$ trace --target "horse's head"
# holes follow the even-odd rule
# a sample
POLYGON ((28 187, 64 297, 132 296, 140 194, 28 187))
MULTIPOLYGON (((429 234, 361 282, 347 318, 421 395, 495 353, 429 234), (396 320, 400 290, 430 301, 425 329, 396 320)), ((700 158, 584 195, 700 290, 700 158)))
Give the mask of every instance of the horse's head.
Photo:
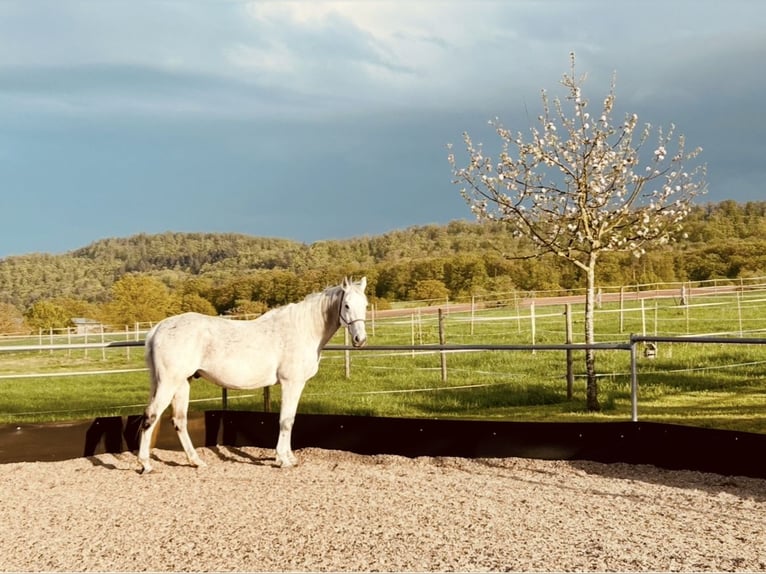
POLYGON ((367 298, 364 292, 367 282, 366 277, 363 277, 359 282, 355 283, 345 277, 341 285, 343 292, 339 314, 340 324, 348 328, 353 347, 360 347, 365 345, 367 341, 365 322, 366 318, 367 298))

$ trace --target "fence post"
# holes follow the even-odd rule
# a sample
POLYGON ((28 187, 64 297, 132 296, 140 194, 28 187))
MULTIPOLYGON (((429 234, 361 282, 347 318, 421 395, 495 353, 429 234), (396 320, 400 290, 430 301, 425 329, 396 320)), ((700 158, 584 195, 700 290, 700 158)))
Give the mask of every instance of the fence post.
POLYGON ((739 336, 743 338, 743 325, 742 320, 741 297, 741 292, 737 290, 736 297, 738 314, 739 328, 739 336))
POLYGON ((624 286, 621 286, 619 296, 619 305, 620 309, 619 316, 619 329, 620 333, 624 333, 624 286))
MULTIPOLYGON (((573 351, 569 347, 566 351, 566 370, 567 392, 567 399, 572 401, 573 395, 574 372, 573 370, 573 351)), ((572 325, 571 304, 567 303, 564 311, 566 322, 566 332, 565 343, 569 345, 573 343, 572 332, 572 325)))
POLYGON ((475 308, 475 297, 476 296, 472 295, 471 300, 471 312, 470 331, 470 335, 473 336, 474 334, 474 330, 475 308))
POLYGON ((690 304, 688 303, 689 299, 687 299, 687 303, 684 307, 685 315, 686 328, 686 332, 687 336, 689 334, 690 324, 690 304))
POLYGON ((637 350, 636 352, 637 343, 633 340, 633 336, 631 334, 630 347, 631 377, 631 418, 632 422, 638 422, 638 389, 637 366, 637 350))
POLYGON ((371 333, 374 338, 375 334, 376 314, 376 304, 373 303, 371 306, 371 327, 372 325, 371 333))
MULTIPOLYGON (((445 333, 443 310, 440 307, 438 310, 438 317, 439 339, 440 345, 445 345, 446 338, 445 333)), ((441 380, 443 383, 447 381, 447 373, 446 354, 444 350, 440 350, 441 374, 441 380)))
MULTIPOLYGON (((350 352, 347 348, 344 352, 345 374, 346 379, 350 379, 350 352)), ((349 333, 348 329, 344 329, 344 345, 348 348, 350 342, 349 339, 349 333)))
MULTIPOLYGON (((533 300, 530 305, 530 310, 531 332, 531 344, 534 345, 536 344, 536 328, 535 305, 535 301, 533 300)), ((536 354, 535 349, 533 349, 531 354, 536 354)))
POLYGON ((271 407, 270 386, 265 386, 263 389, 263 398, 264 412, 271 412, 271 407))
POLYGON ((228 406, 228 393, 226 388, 222 388, 221 394, 222 402, 222 408, 223 410, 227 410, 228 406))

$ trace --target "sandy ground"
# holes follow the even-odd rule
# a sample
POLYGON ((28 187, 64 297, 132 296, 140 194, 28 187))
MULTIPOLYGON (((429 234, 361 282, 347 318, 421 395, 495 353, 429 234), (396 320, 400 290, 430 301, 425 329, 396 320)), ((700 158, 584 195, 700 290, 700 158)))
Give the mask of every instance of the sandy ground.
POLYGON ((61 462, 0 464, 0 570, 7 571, 558 571, 697 571, 766 570, 766 480, 689 472, 667 471, 648 466, 515 459, 406 458, 395 456, 364 456, 312 448, 297 451, 302 464, 289 470, 273 467, 273 450, 221 447, 198 449, 208 468, 189 468, 181 451, 158 450, 155 473, 141 476, 133 453, 107 454, 61 462))

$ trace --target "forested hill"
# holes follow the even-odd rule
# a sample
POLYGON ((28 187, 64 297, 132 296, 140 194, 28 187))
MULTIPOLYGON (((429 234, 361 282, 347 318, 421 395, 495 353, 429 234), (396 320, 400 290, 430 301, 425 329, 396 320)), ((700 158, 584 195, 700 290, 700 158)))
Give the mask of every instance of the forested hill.
POLYGON ((141 234, 125 238, 110 238, 97 241, 85 247, 60 255, 41 254, 37 253, 0 259, 0 302, 10 303, 22 310, 40 299, 67 297, 89 301, 103 301, 113 283, 127 273, 143 273, 159 276, 168 283, 176 283, 191 275, 222 280, 259 270, 284 270, 300 274, 312 270, 325 270, 330 276, 333 268, 344 269, 350 272, 366 272, 381 264, 423 258, 447 257, 454 254, 506 249, 515 244, 502 227, 456 221, 446 225, 429 225, 394 231, 379 236, 317 242, 309 244, 284 239, 266 238, 227 233, 181 233, 141 234))
MULTIPOLYGON (((439 282, 452 297, 475 291, 519 289, 567 289, 580 286, 582 278, 564 262, 553 259, 520 261, 511 257, 528 253, 523 244, 511 238, 503 224, 480 224, 457 221, 444 225, 417 226, 380 235, 308 244, 282 239, 256 237, 240 234, 169 233, 105 239, 63 255, 33 254, 0 259, 0 303, 9 303, 23 311, 39 300, 64 297, 93 302, 106 301, 112 284, 128 273, 150 274, 174 289, 197 277, 216 287, 249 276, 281 273, 288 279, 310 278, 312 284, 328 285, 344 274, 370 274, 376 297, 394 299, 418 296, 417 282, 439 282)), ((700 280, 721 277, 766 275, 766 202, 726 202, 697 206, 685 225, 686 235, 678 243, 637 260, 626 254, 605 258, 600 271, 600 283, 609 285, 663 281, 700 280)))

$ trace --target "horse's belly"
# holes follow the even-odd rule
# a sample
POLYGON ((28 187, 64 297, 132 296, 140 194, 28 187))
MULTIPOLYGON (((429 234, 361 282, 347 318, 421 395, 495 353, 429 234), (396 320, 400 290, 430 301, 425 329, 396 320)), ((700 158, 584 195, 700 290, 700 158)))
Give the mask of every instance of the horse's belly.
POLYGON ((272 385, 277 382, 276 366, 268 365, 227 364, 214 367, 216 368, 203 367, 197 370, 198 374, 208 380, 223 387, 234 389, 252 389, 272 385))

